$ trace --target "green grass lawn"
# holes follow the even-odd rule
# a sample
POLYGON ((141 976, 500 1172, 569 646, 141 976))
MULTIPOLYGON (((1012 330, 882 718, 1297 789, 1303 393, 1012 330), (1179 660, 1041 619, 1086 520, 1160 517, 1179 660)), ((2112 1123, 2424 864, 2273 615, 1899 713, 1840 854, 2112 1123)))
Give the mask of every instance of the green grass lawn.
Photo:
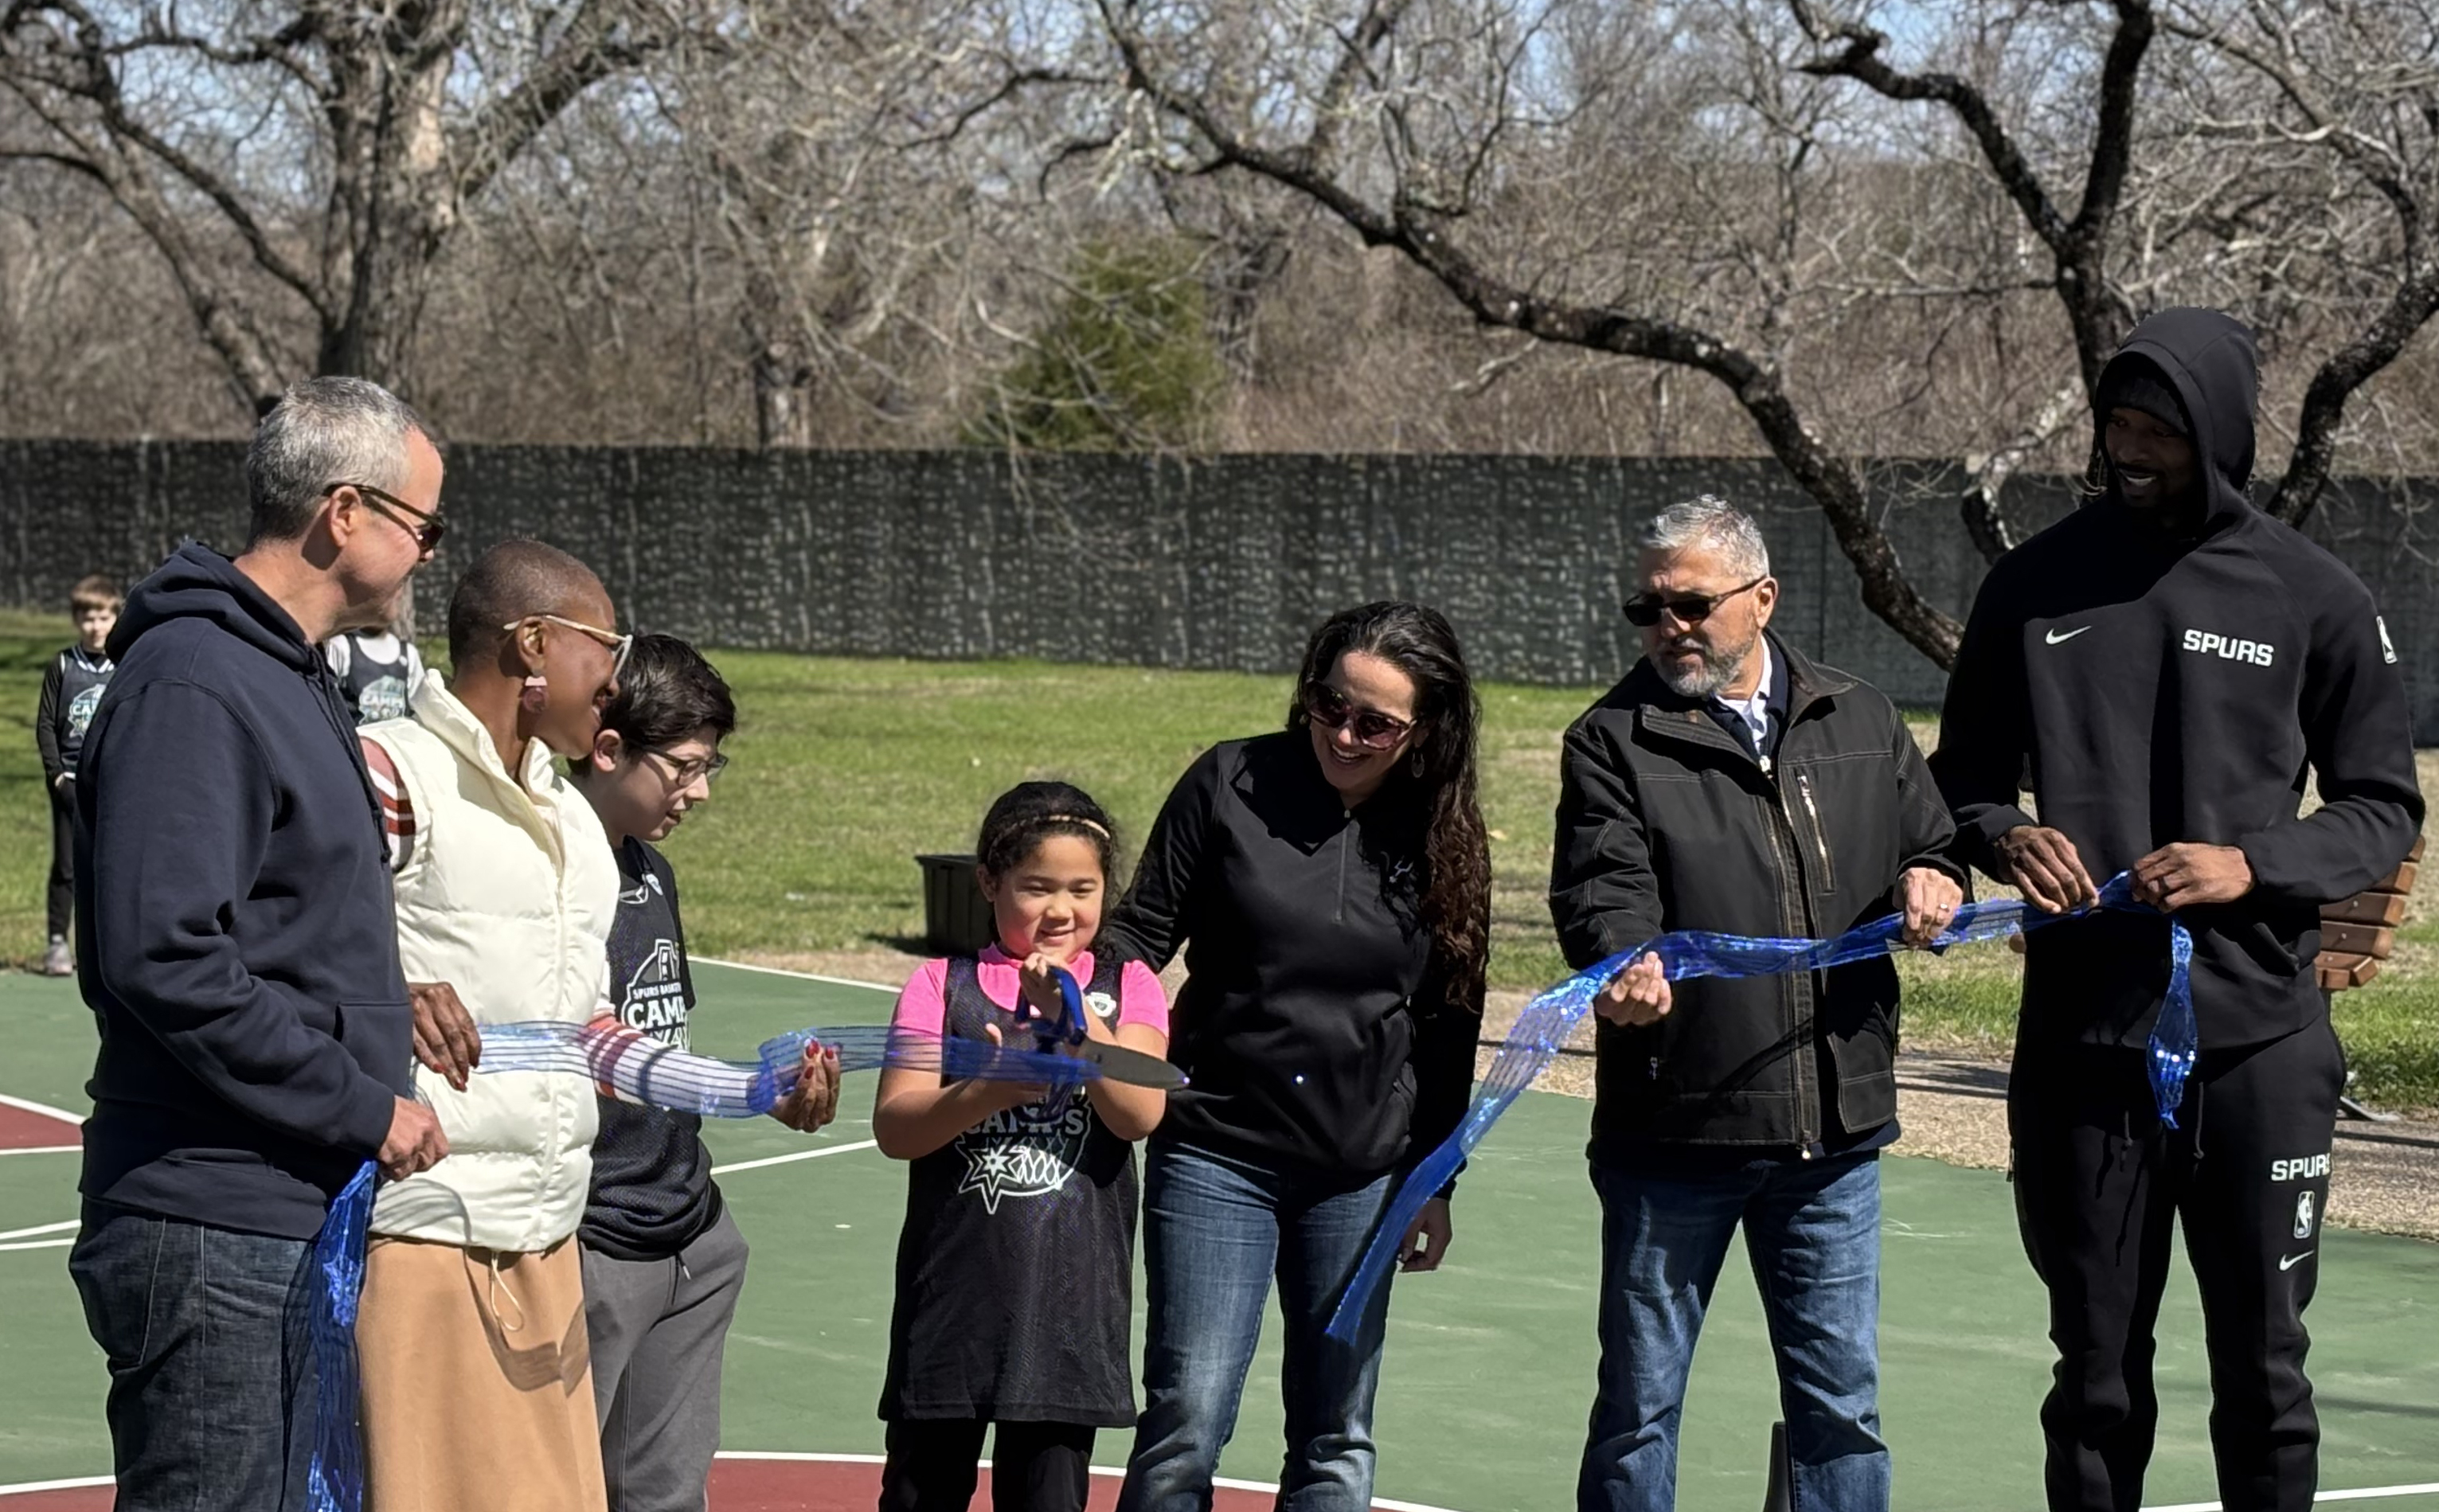
MULTIPOLYGON (((668 845, 685 883, 688 927, 698 952, 716 956, 914 947, 923 924, 917 852, 968 850, 987 803, 1014 781, 1053 776, 1077 782, 1114 814, 1129 850, 1138 847, 1169 786, 1194 756, 1215 741, 1278 727, 1290 698, 1289 677, 1046 665, 863 661, 731 651, 715 658, 735 687, 743 720, 716 795, 668 845)), ((1493 685, 1485 688, 1484 798, 1495 869, 1492 987, 1535 989, 1564 975, 1544 904, 1560 733, 1596 691, 1493 685)), ((0 613, 0 961, 38 955, 49 833, 31 727, 43 663, 69 638, 65 620, 0 613)), ((2339 1024, 2359 1074, 2358 1094, 2393 1106, 2439 1107, 2439 918, 2410 927, 2394 966, 2369 987, 2340 996, 2339 1024)), ((1942 961, 1906 957, 1908 1034, 1913 1042, 2003 1049, 2011 1041, 2018 968, 2013 952, 1988 946, 1942 961)))

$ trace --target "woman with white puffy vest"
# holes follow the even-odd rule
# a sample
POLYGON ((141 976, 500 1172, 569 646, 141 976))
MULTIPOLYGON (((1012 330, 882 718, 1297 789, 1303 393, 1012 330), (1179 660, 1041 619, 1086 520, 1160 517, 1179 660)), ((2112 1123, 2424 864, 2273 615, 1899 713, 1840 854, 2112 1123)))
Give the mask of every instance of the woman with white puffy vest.
POLYGON ((467 1075, 477 1056, 476 1024, 522 1021, 588 1022, 606 1001, 607 946, 618 888, 612 850, 594 809, 551 759, 588 753, 628 645, 599 579, 572 556, 534 542, 510 542, 485 553, 456 588, 450 610, 451 678, 425 677, 411 695, 412 719, 365 726, 364 746, 391 842, 401 963, 416 1005, 417 1094, 432 1103, 452 1144, 450 1167, 383 1186, 373 1215, 359 1322, 367 1512, 453 1512, 476 1507, 598 1512, 605 1501, 576 1233, 586 1206, 598 1110, 593 1083, 567 1072, 467 1075))

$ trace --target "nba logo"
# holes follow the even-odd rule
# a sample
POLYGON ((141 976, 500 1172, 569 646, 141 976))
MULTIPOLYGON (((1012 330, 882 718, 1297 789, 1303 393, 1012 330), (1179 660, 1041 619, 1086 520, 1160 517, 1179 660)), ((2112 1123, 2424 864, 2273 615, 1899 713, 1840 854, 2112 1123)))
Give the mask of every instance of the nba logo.
POLYGON ((2299 1195, 2296 1207, 2293 1233, 2296 1238, 2311 1237, 2314 1230, 2315 1213, 2315 1194, 2308 1190, 2299 1195))

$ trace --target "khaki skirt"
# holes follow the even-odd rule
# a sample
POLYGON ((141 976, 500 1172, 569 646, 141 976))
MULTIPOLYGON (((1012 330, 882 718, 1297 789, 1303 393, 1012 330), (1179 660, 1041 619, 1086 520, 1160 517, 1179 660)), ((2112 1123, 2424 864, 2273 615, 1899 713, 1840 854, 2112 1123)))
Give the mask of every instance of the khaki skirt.
POLYGON ((370 1242, 357 1335, 362 1365, 367 1512, 602 1512, 606 1505, 578 1245, 572 1238, 540 1254, 513 1254, 376 1236, 370 1242))

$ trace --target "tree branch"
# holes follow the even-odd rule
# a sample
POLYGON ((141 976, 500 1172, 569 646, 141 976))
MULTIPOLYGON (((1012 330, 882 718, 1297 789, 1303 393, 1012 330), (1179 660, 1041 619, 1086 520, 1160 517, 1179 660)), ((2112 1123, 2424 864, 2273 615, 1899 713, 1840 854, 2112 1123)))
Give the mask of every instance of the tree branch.
POLYGON ((1132 88, 1195 131, 1211 148, 1219 163, 1269 180, 1323 206, 1369 245, 1391 247, 1432 276, 1483 324, 1518 330, 1543 342, 1662 362, 1704 371, 1730 390, 1789 474, 1822 507, 1842 548, 1857 572, 1865 604, 1943 668, 1952 664, 1962 629, 1955 620, 1921 596, 1907 579, 1891 543, 1873 519, 1864 483, 1850 462, 1833 454, 1805 423, 1775 372, 1741 349, 1701 329, 1645 314, 1548 300, 1489 274, 1449 236, 1446 220, 1400 191, 1388 211, 1380 210, 1319 167, 1309 151, 1278 152, 1243 140, 1195 97, 1170 87, 1149 67, 1143 44, 1113 9, 1124 0, 1095 0, 1132 88))

